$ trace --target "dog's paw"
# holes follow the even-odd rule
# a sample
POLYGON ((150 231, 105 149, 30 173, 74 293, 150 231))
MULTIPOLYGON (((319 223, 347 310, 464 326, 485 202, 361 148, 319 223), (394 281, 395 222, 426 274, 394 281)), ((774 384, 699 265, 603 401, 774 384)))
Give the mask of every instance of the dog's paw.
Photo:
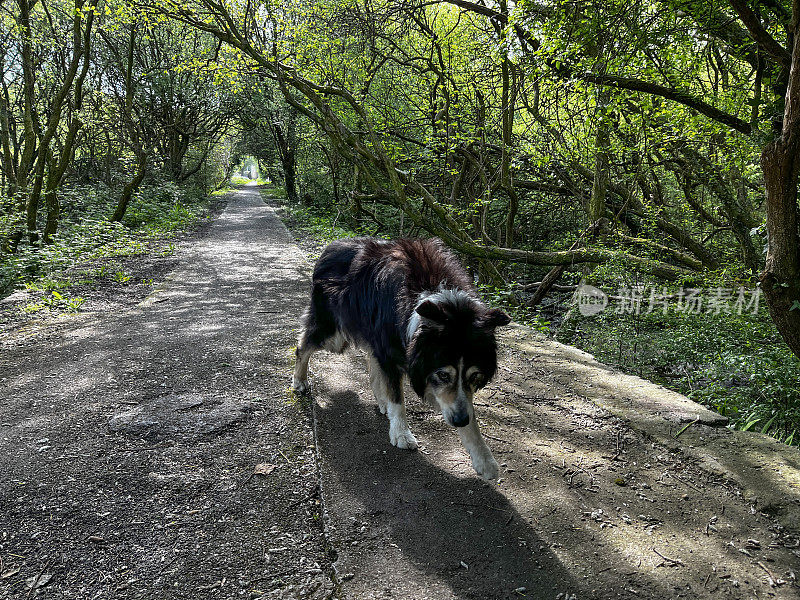
POLYGON ((385 403, 381 403, 379 400, 377 403, 377 408, 379 412, 383 415, 387 415, 387 404, 385 403))
POLYGON ((499 466, 497 462, 490 453, 487 455, 478 455, 472 459, 472 464, 474 469, 479 476, 485 480, 490 480, 498 478, 499 466))
POLYGON ((415 437, 409 429, 406 429, 398 431, 393 431, 390 427, 390 440, 391 444, 401 449, 416 450, 418 447, 418 443, 415 437))
POLYGON ((300 395, 304 395, 310 392, 310 386, 308 380, 301 380, 293 377, 292 382, 292 391, 300 395))

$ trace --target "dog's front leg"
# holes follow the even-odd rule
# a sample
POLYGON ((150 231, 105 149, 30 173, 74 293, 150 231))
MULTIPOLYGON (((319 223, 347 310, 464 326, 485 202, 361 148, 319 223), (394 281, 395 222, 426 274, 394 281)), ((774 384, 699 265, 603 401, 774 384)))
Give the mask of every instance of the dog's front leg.
POLYGON ((389 428, 390 442, 399 448, 404 449, 414 450, 418 448, 418 443, 415 437, 410 430, 407 420, 406 411, 403 399, 402 390, 398 390, 399 394, 399 400, 390 399, 387 408, 387 415, 389 419, 390 426, 389 428))
POLYGON ((407 420, 406 409, 404 403, 403 393, 399 378, 390 379, 375 358, 370 357, 370 383, 381 413, 387 414, 389 421, 389 432, 391 444, 403 449, 413 450, 418 448, 417 440, 410 430, 407 420))
POLYGON ((470 455, 473 467, 477 474, 485 480, 490 480, 498 477, 499 466, 480 433, 477 422, 473 413, 467 426, 457 428, 457 430, 463 445, 470 455))

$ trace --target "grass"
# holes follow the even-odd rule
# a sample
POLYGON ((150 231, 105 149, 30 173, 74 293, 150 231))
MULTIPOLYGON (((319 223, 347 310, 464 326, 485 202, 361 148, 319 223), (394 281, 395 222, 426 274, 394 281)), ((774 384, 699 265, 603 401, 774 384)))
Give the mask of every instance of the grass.
POLYGON ((238 175, 233 175, 231 178, 231 184, 234 186, 238 186, 250 184, 254 180, 238 175))
MULTIPOLYGON (((140 255, 151 251, 154 241, 167 240, 195 226, 208 211, 208 197, 196 191, 182 189, 175 184, 162 183, 143 187, 133 199, 122 223, 112 222, 108 219, 116 202, 116 194, 111 190, 99 187, 83 187, 70 190, 65 193, 63 218, 53 244, 41 246, 22 244, 16 253, 3 255, 0 265, 0 298, 18 289, 25 289, 36 292, 42 297, 23 309, 32 314, 46 309, 70 312, 78 311, 84 299, 70 297, 70 287, 87 282, 86 276, 95 279, 107 279, 121 285, 131 284, 131 276, 116 265, 111 264, 115 258, 140 255), (99 265, 95 268, 84 268, 94 263, 99 265)), ((174 244, 168 244, 159 251, 166 255, 174 253, 174 244)), ((11 224, 0 221, 0 228, 9 228, 11 224)))
POLYGON ((365 235, 365 233, 354 230, 342 219, 328 213, 325 208, 314 205, 289 204, 285 199, 285 191, 281 186, 266 185, 261 188, 262 197, 272 199, 278 198, 282 200, 281 205, 284 220, 288 221, 292 229, 307 238, 313 239, 317 246, 323 246, 335 240, 365 235))
POLYGON ((728 417, 734 428, 766 433, 785 443, 797 445, 800 441, 800 360, 792 354, 778 333, 763 303, 755 312, 708 314, 657 310, 649 314, 619 313, 608 309, 598 315, 584 316, 573 309, 560 326, 551 328, 556 339, 591 353, 600 361, 682 393, 728 417))
POLYGON ((266 185, 270 185, 270 181, 265 179, 260 176, 256 179, 252 179, 245 177, 243 177, 237 174, 232 176, 230 180, 231 185, 235 186, 239 186, 253 184, 261 186, 266 185))
POLYGON ((298 228, 306 235, 312 237, 322 243, 326 244, 338 239, 356 237, 363 234, 355 231, 337 219, 331 219, 318 208, 311 206, 292 206, 287 204, 283 207, 287 215, 296 223, 298 228))

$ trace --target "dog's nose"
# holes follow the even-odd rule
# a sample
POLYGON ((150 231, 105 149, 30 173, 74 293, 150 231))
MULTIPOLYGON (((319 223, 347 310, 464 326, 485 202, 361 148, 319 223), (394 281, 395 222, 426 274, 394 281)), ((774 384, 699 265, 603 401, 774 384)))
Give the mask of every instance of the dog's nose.
POLYGON ((456 413, 451 416, 451 422, 454 427, 463 427, 469 424, 469 419, 470 421, 469 415, 466 411, 462 413, 456 413))

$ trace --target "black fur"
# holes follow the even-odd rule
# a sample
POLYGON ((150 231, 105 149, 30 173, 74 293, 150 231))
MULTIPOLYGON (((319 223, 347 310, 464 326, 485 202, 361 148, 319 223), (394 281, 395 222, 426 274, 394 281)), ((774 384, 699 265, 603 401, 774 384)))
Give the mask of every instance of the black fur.
MULTIPOLYGON (((495 327, 507 324, 510 318, 502 311, 486 307, 478 297, 470 277, 454 255, 437 239, 403 239, 388 241, 370 238, 357 238, 337 241, 326 247, 314 268, 311 304, 305 316, 305 329, 299 347, 322 348, 339 330, 350 342, 369 348, 393 387, 398 391, 403 374, 408 373, 413 388, 418 395, 423 396, 428 375, 441 366, 457 364, 464 357, 465 364, 479 367, 488 382, 496 372, 495 327), (422 319, 411 339, 407 340, 407 326, 422 293, 435 294, 443 289, 464 292, 448 295, 449 301, 438 298, 437 302, 423 301, 417 309, 422 319)), ((344 351, 345 344, 333 350, 344 351)))

